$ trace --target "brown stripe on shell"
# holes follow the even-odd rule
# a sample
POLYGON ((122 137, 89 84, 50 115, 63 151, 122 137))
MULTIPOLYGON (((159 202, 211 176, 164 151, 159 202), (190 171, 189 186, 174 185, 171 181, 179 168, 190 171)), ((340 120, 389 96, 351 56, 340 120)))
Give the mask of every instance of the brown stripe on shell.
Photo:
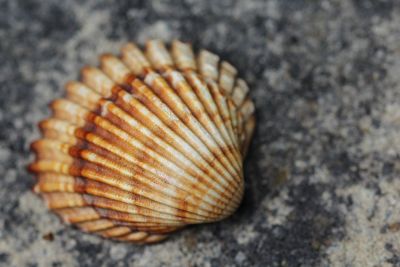
POLYGON ((244 129, 243 131, 244 124, 243 126, 244 122, 243 117, 241 111, 237 112, 237 129, 239 137, 239 143, 242 144, 244 140, 245 136, 244 129))
POLYGON ((234 85, 237 72, 237 71, 232 65, 225 61, 223 61, 220 66, 219 75, 219 85, 223 92, 227 95, 231 95, 232 91, 234 85))
POLYGON ((255 127, 256 121, 255 117, 253 114, 246 122, 245 126, 244 127, 246 134, 246 138, 242 146, 242 155, 244 156, 246 155, 251 142, 255 127))
POLYGON ((238 114, 234 105, 233 101, 232 101, 229 99, 227 99, 227 105, 229 112, 232 124, 232 126, 234 130, 236 137, 237 135, 238 144, 240 144, 240 135, 241 133, 239 131, 238 114))
POLYGON ((96 234, 106 238, 110 238, 119 237, 131 233, 131 228, 122 226, 118 226, 99 231, 96 232, 96 234))
POLYGON ((135 45, 131 43, 128 43, 128 44, 122 47, 121 52, 122 56, 121 57, 124 63, 132 70, 133 74, 138 76, 142 76, 145 70, 146 69, 150 68, 150 64, 149 62, 140 49, 135 45))
POLYGON ((211 80, 207 80, 207 84, 211 94, 218 108, 221 115, 223 121, 229 130, 231 137, 234 141, 235 143, 239 145, 239 138, 238 138, 234 124, 234 118, 231 117, 232 113, 230 111, 230 107, 229 109, 228 104, 226 96, 219 90, 218 86, 215 82, 211 80))
POLYGON ((42 172, 38 174, 38 179, 33 189, 35 193, 48 192, 74 192, 75 186, 75 179, 71 176, 62 174, 47 172, 42 172))
POLYGON ((96 211, 96 210, 91 207, 86 207, 82 208, 72 208, 58 209, 53 212, 57 213, 65 222, 73 224, 91 220, 95 220, 100 218, 100 216, 96 211))
POLYGON ((184 43, 177 40, 174 40, 172 43, 171 50, 171 54, 178 69, 182 71, 189 70, 196 70, 196 62, 194 53, 190 44, 184 43))
POLYGON ((243 120, 246 121, 248 120, 250 116, 254 113, 255 109, 254 103, 249 99, 246 99, 240 107, 239 109, 240 111, 243 115, 243 120))
POLYGON ((52 139, 60 141, 64 143, 70 144, 74 144, 76 143, 76 139, 74 135, 73 135, 76 128, 77 127, 65 121, 53 118, 48 118, 50 119, 43 120, 39 125, 40 128, 42 133, 46 139, 52 139))
POLYGON ((167 235, 162 235, 152 234, 150 235, 144 239, 139 242, 139 243, 143 243, 147 244, 156 243, 160 242, 166 239, 167 237, 167 235))
POLYGON ((249 92, 249 88, 246 82, 242 79, 238 79, 237 78, 235 87, 232 93, 232 99, 235 104, 236 107, 240 107, 244 101, 246 97, 249 92))
POLYGON ((92 220, 83 222, 77 224, 77 227, 84 231, 88 232, 92 232, 99 231, 106 229, 111 228, 115 225, 112 220, 104 219, 100 219, 96 220, 92 220))
POLYGON ((134 231, 136 232, 132 232, 129 234, 115 238, 115 240, 131 242, 139 242, 143 240, 149 236, 150 235, 146 232, 140 231, 134 231))
POLYGON ((198 67, 200 75, 207 79, 207 78, 213 80, 213 81, 217 81, 219 75, 218 72, 218 67, 219 57, 216 55, 206 50, 201 50, 198 56, 198 67))
POLYGON ((113 83, 102 71, 97 68, 87 66, 83 68, 81 72, 82 80, 83 83, 94 90, 100 94, 104 97, 108 97, 112 94, 111 88, 113 87, 113 83))
POLYGON ((98 103, 101 98, 101 95, 90 89, 90 88, 83 84, 79 82, 72 81, 67 83, 65 87, 66 89, 66 98, 90 110, 94 110, 98 107, 98 103))
POLYGON ((82 126, 86 123, 86 117, 89 113, 89 111, 75 103, 65 99, 57 99, 51 103, 51 110, 52 108, 54 118, 71 122, 77 125, 82 126))
POLYGON ((151 40, 146 43, 145 53, 151 64, 156 70, 161 71, 162 71, 174 65, 172 58, 165 46, 164 43, 159 40, 151 40))
MULTIPOLYGON (((161 227, 160 223, 150 217, 142 216, 134 214, 126 213, 108 209, 94 207, 95 211, 102 217, 100 218, 105 218, 114 220, 122 222, 127 222, 137 229, 153 229, 155 230, 165 226, 174 226, 174 227, 183 225, 183 222, 177 222, 165 221, 161 227)), ((82 209, 86 209, 79 207, 74 210, 82 209)), ((56 212, 59 210, 55 210, 56 212)))
POLYGON ((185 226, 183 225, 178 226, 158 225, 149 225, 146 223, 134 223, 125 221, 115 220, 109 220, 112 221, 115 226, 123 226, 128 227, 133 231, 146 231, 149 233, 155 233, 160 234, 169 233, 183 228, 185 226))

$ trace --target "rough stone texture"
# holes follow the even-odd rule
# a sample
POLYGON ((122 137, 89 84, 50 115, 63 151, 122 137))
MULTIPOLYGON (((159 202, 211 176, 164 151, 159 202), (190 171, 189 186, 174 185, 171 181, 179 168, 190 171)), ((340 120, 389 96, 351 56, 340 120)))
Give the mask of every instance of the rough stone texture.
POLYGON ((0 0, 0 175, 0 266, 355 266, 400 266, 400 162, 400 2, 387 0, 321 1, 300 0, 176 1, 86 1, 0 0), (116 52, 122 43, 132 39, 142 43, 149 37, 170 40, 176 38, 191 41, 197 47, 209 48, 234 64, 249 83, 257 106, 258 126, 246 166, 246 195, 242 206, 236 214, 223 222, 188 228, 159 245, 137 246, 113 242, 82 233, 63 224, 45 208, 41 200, 29 191, 35 180, 24 168, 33 157, 29 150, 29 143, 38 137, 37 122, 49 114, 47 102, 62 94, 64 82, 77 77, 78 71, 84 64, 96 64, 98 53, 116 52))

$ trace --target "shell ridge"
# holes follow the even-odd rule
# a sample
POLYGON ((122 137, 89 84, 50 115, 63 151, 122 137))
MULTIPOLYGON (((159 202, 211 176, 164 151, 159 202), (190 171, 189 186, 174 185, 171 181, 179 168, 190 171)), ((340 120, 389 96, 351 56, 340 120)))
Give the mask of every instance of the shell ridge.
POLYGON ((194 53, 192 48, 190 44, 181 42, 179 40, 175 40, 172 42, 171 49, 171 54, 174 62, 178 69, 182 71, 189 70, 196 70, 196 61, 194 53))
POLYGON ((217 106, 222 117, 223 121, 225 121, 227 126, 230 130, 231 135, 237 144, 240 144, 239 139, 236 132, 235 122, 235 118, 234 118, 228 105, 228 102, 226 96, 218 89, 218 85, 213 81, 209 79, 206 82, 209 88, 213 98, 217 104, 217 106))
POLYGON ((237 71, 231 64, 226 61, 221 61, 219 65, 219 73, 218 82, 222 91, 227 95, 231 96, 234 84, 235 84, 236 77, 237 71))
POLYGON ((103 237, 108 238, 112 238, 122 236, 131 233, 131 228, 123 226, 115 226, 107 229, 96 231, 97 234, 103 237))
POLYGON ((239 120, 238 116, 239 116, 234 106, 233 102, 228 99, 227 102, 227 104, 229 112, 232 122, 232 124, 234 131, 240 145, 240 135, 238 121, 239 120))
POLYGON ((242 79, 238 78, 237 80, 236 78, 236 83, 234 88, 232 94, 231 94, 233 102, 234 102, 237 108, 240 107, 246 98, 249 92, 249 88, 246 82, 242 79))
POLYGON ((133 43, 129 43, 121 48, 121 57, 123 61, 135 75, 140 76, 143 74, 146 68, 150 67, 150 64, 147 59, 143 54, 141 50, 135 45, 133 43))
POLYGON ((146 43, 145 54, 148 59, 153 67, 157 70, 160 71, 170 66, 173 66, 174 63, 170 55, 163 42, 159 40, 151 40, 146 43))
POLYGON ((246 139, 243 144, 242 149, 242 155, 246 155, 250 145, 252 139, 251 139, 254 133, 256 121, 254 115, 252 115, 246 122, 245 128, 246 134, 246 139))
POLYGON ((209 51, 205 50, 201 50, 198 55, 197 59, 197 63, 199 71, 199 72, 203 77, 208 78, 212 80, 217 81, 218 77, 218 67, 219 57, 209 51))
POLYGON ((142 241, 147 238, 149 234, 145 232, 142 231, 132 230, 132 232, 126 235, 115 238, 113 239, 119 241, 133 242, 137 242, 137 243, 142 241))

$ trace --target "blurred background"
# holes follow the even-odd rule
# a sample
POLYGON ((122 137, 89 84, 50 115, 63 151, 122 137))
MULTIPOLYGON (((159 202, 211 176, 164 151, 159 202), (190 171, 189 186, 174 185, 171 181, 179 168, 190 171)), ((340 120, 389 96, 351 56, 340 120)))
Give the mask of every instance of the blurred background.
POLYGON ((317 1, 303 0, 135 1, 100 1, 0 0, 0 266, 400 266, 400 163, 400 2, 386 0, 325 0, 317 1), (37 122, 49 115, 48 102, 63 94, 63 86, 68 80, 77 79, 80 68, 87 64, 98 65, 98 55, 107 52, 117 53, 122 44, 131 40, 142 45, 149 37, 168 41, 178 39, 191 42, 196 49, 205 47, 233 64, 251 87, 251 95, 256 104, 258 125, 246 164, 246 194, 242 205, 235 215, 220 223, 190 227, 160 244, 149 246, 138 246, 109 241, 82 233, 61 223, 31 191, 35 178, 26 171, 26 165, 34 158, 29 149, 30 143, 39 137, 37 122))

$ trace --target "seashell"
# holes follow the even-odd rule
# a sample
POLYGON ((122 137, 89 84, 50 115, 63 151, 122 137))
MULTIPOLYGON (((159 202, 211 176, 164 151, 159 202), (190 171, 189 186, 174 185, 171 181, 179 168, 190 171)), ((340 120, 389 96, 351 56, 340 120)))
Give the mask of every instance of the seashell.
POLYGON ((39 177, 33 190, 41 195, 49 207, 66 222, 75 225, 81 230, 116 240, 149 243, 163 240, 168 234, 187 225, 214 222, 230 216, 240 204, 244 190, 243 161, 255 126, 254 105, 248 96, 249 89, 245 81, 237 77, 237 70, 226 61, 221 61, 217 55, 202 50, 195 56, 190 44, 174 40, 169 51, 162 42, 154 40, 148 42, 143 52, 135 44, 129 43, 122 47, 120 58, 106 53, 100 57, 100 67, 84 67, 81 72, 81 81, 73 81, 66 84, 66 96, 51 102, 52 116, 39 124, 43 137, 32 144, 37 159, 28 167, 39 177))

